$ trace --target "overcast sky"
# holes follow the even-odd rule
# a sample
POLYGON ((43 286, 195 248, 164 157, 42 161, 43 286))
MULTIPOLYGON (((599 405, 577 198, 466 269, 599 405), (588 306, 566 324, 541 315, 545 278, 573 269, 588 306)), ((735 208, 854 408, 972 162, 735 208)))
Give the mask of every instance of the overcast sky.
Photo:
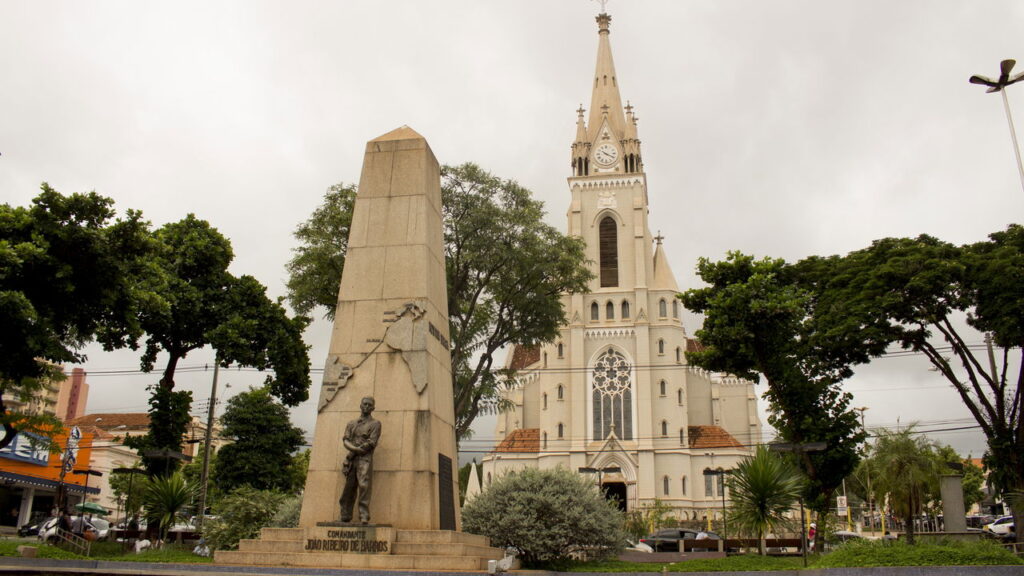
MULTIPOLYGON (((282 295, 295 226, 312 212, 331 183, 358 181, 365 142, 406 123, 425 136, 441 163, 476 162, 499 176, 516 179, 547 204, 549 222, 565 231, 570 151, 578 105, 587 107, 597 47, 596 2, 586 0, 245 2, 0 2, 0 202, 27 205, 44 180, 63 193, 93 190, 115 199, 118 209, 139 208, 156 227, 195 212, 231 239, 236 255, 232 272, 257 276, 273 295, 282 295)), ((1000 60, 1024 56, 1024 3, 1017 0, 807 0, 611 0, 611 40, 622 96, 636 107, 648 179, 652 229, 665 235, 665 249, 682 288, 697 286, 694 266, 701 255, 720 260, 729 249, 793 260, 813 254, 846 253, 881 237, 930 234, 955 243, 973 242, 1022 219, 1024 200, 1001 98, 967 82, 971 74, 997 75, 1000 60)), ((919 357, 878 360, 847 383, 871 428, 920 421, 927 430, 970 426, 973 422, 951 388, 919 357)), ((90 351, 88 412, 146 410, 146 385, 157 376, 102 374, 138 368, 137 353, 90 351)), ((985 444, 976 429, 932 434, 962 452, 980 456, 985 444)), ((321 320, 306 333, 314 368, 326 358, 330 326, 321 320)), ((210 373, 182 372, 177 381, 201 403, 209 394, 210 373)), ((311 433, 320 378, 315 374, 311 400, 294 411, 295 422, 311 433)), ((257 373, 229 372, 229 395, 261 380, 257 373)), ((1009 90, 1011 110, 1024 119, 1024 84, 1009 90)), ((466 448, 477 451, 495 435, 486 422, 466 448)), ((191 354, 181 365, 202 367, 213 355, 207 351, 191 354)))

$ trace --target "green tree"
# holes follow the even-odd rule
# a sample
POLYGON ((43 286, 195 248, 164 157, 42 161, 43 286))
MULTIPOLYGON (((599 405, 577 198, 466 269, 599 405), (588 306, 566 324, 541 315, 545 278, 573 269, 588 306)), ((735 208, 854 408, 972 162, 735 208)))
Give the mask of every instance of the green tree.
POLYGON ((214 507, 214 511, 218 518, 209 520, 204 527, 204 537, 211 549, 237 549, 240 540, 255 538, 263 527, 269 526, 288 497, 280 492, 254 489, 250 486, 243 486, 220 500, 214 507))
MULTIPOLYGON (((153 370, 159 352, 167 353, 167 361, 150 403, 151 427, 147 436, 134 440, 133 448, 179 450, 188 421, 187 414, 191 401, 191 393, 174 390, 174 375, 178 362, 192 351, 211 345, 216 351, 216 361, 225 367, 231 363, 274 372, 264 380, 269 392, 291 407, 309 398, 309 358, 301 335, 310 320, 302 316, 289 318, 281 303, 268 299, 264 286, 251 276, 234 277, 227 269, 234 256, 229 240, 206 222, 190 214, 181 221, 167 224, 155 232, 157 247, 154 261, 160 272, 149 277, 152 291, 159 296, 144 306, 140 322, 148 337, 141 365, 144 371, 153 370)), ((172 460, 144 460, 148 469, 160 473, 173 469, 172 460)))
MULTIPOLYGON (((201 491, 202 485, 202 470, 205 457, 204 452, 203 445, 199 444, 200 447, 191 461, 185 464, 182 468, 182 473, 186 480, 191 485, 196 486, 196 491, 201 491)), ((218 483, 214 481, 218 460, 216 451, 211 448, 207 484, 206 505, 208 508, 224 494, 218 483)), ((199 511, 197 508, 196 512, 198 515, 199 511)))
POLYGON ((63 379, 62 369, 55 364, 83 362, 82 347, 95 338, 106 350, 133 345, 141 333, 135 312, 138 304, 146 296, 136 280, 149 253, 148 225, 137 211, 129 211, 123 219, 114 220, 113 200, 92 193, 63 196, 44 183, 41 192, 28 208, 0 204, 0 327, 0 423, 4 427, 0 448, 9 445, 19 430, 49 436, 63 430, 57 418, 14 409, 3 399, 10 398, 27 403, 46 388, 63 379))
POLYGON ((680 298, 691 311, 705 314, 704 326, 695 334, 704 346, 703 351, 688 353, 688 361, 707 370, 728 372, 756 381, 763 376, 768 385, 764 396, 769 402, 769 422, 786 442, 826 442, 825 452, 799 455, 799 464, 809 478, 803 495, 808 506, 820 513, 827 511, 834 491, 853 470, 859 459, 857 448, 865 437, 856 414, 850 407, 851 395, 841 390, 840 383, 853 374, 850 365, 868 360, 867 347, 851 349, 820 328, 816 315, 818 311, 817 282, 822 269, 792 266, 779 259, 757 259, 732 251, 726 261, 714 263, 705 258, 700 259, 697 272, 710 287, 689 290, 680 298))
POLYGON ((892 509, 903 518, 908 542, 914 544, 914 518, 923 511, 928 500, 929 488, 936 480, 938 475, 933 445, 930 441, 915 432, 913 424, 898 432, 881 431, 871 452, 870 463, 873 474, 873 489, 878 502, 884 502, 887 495, 892 509))
POLYGON ((656 498, 652 504, 644 503, 626 512, 624 529, 631 538, 637 541, 665 526, 671 521, 675 520, 672 516, 673 509, 671 505, 656 498))
POLYGON ((306 449, 295 454, 292 458, 289 470, 291 479, 288 492, 292 494, 301 494, 305 487, 311 455, 311 449, 306 449))
POLYGON ((622 527, 623 519, 615 504, 607 500, 591 481, 563 467, 542 470, 531 468, 510 472, 497 478, 479 495, 470 501, 462 510, 463 531, 489 537, 493 546, 514 549, 527 566, 551 565, 566 560, 574 553, 580 552, 599 557, 609 555, 622 548, 625 537, 622 527))
MULTIPOLYGON (((1024 369, 1024 304, 1019 280, 1024 274, 1024 227, 1015 224, 990 235, 987 241, 957 246, 923 235, 916 238, 889 238, 876 241, 869 247, 840 258, 816 259, 834 272, 823 293, 844 313, 834 315, 831 329, 855 340, 862 331, 883 344, 892 343, 924 355, 935 370, 951 384, 986 436, 987 450, 984 459, 991 483, 1002 493, 1024 490, 1024 396, 1021 391, 1024 369), (987 359, 983 350, 969 344, 969 338, 979 332, 989 335, 995 351, 987 359)), ((1014 514, 1019 526, 1024 512, 1018 511, 1014 514)))
POLYGON ((739 462, 727 480, 731 494, 731 504, 728 511, 729 523, 741 533, 750 534, 759 539, 759 554, 766 555, 766 535, 771 532, 778 532, 780 527, 788 527, 787 514, 796 507, 804 484, 804 476, 787 461, 764 446, 758 446, 753 456, 739 462))
POLYGON ((273 399, 267 388, 255 388, 236 395, 229 400, 221 420, 222 436, 233 441, 220 449, 218 453, 218 464, 213 477, 222 491, 230 492, 244 485, 263 490, 289 491, 293 486, 295 461, 292 455, 303 442, 303 431, 291 424, 287 408, 273 399))
POLYGON ((144 498, 148 524, 157 526, 161 539, 165 539, 168 531, 177 521, 185 519, 185 509, 192 501, 195 495, 195 487, 186 482, 180 471, 169 475, 151 477, 147 483, 144 498))
MULTIPOLYGON (((496 352, 510 345, 532 346, 553 340, 566 319, 560 296, 585 290, 592 275, 586 265, 583 240, 566 236, 543 222, 543 203, 532 199, 530 192, 513 181, 498 178, 469 162, 455 167, 445 166, 441 169, 443 216, 456 431, 458 439, 469 437, 471 424, 479 414, 500 408, 499 387, 503 372, 494 366, 496 352)), ((322 205, 294 234, 301 243, 289 265, 289 299, 298 312, 307 313, 314 307, 323 306, 327 317, 334 317, 353 206, 354 187, 340 184, 331 188, 322 205)))
POLYGON ((136 473, 110 473, 109 484, 114 495, 121 503, 124 508, 124 518, 136 517, 140 516, 144 502, 148 479, 142 467, 134 466, 136 473))

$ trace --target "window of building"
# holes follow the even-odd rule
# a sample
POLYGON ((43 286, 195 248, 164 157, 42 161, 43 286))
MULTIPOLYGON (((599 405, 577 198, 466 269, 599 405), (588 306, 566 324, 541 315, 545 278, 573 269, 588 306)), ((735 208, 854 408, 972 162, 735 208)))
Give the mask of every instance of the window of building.
POLYGON ((673 318, 679 318, 679 301, 673 298, 672 305, 673 318))
POLYGON ((611 216, 607 216, 600 221, 599 231, 600 287, 618 287, 618 261, 617 238, 617 223, 611 216))
POLYGON ((660 339, 659 338, 658 345, 658 352, 659 356, 664 354, 665 346, 664 340, 660 339))
POLYGON ((548 397, 546 393, 542 394, 542 408, 543 410, 547 410, 548 406, 548 397))
POLYGON ((560 422, 557 427, 557 437, 561 440, 564 436, 564 425, 560 422))
POLYGON ((685 435, 685 429, 681 428, 679 431, 679 441, 680 445, 685 445, 686 438, 685 435))
POLYGON ((659 302, 659 317, 663 318, 667 317, 667 304, 665 299, 661 299, 659 302))
POLYGON ((591 306, 591 321, 595 321, 599 320, 599 306, 595 301, 591 306))
POLYGON ((557 346, 557 352, 558 358, 563 358, 564 356, 564 350, 563 345, 560 341, 557 346))
POLYGON ((682 348, 678 347, 675 350, 675 359, 676 363, 681 363, 682 361, 682 356, 681 349, 682 348))
POLYGON ((621 305, 621 318, 626 319, 630 318, 630 305, 628 301, 623 301, 621 305))
POLYGON ((547 367, 548 360, 548 356, 547 352, 544 352, 543 355, 543 367, 547 367))
POLYGON ((661 423, 661 433, 662 437, 667 437, 668 427, 668 423, 665 419, 661 423))
POLYGON ((564 398, 564 389, 563 387, 560 383, 557 388, 557 399, 559 400, 563 400, 564 398))
POLYGON ((615 318, 615 308, 613 303, 610 301, 606 303, 606 320, 611 320, 615 318))
POLYGON ((491 484, 492 478, 491 474, 489 471, 487 474, 487 484, 488 486, 491 484))
POLYGON ((687 492, 687 479, 686 475, 683 475, 681 481, 681 493, 685 496, 687 492))
POLYGON ((666 382, 662 379, 659 384, 659 390, 660 396, 665 396, 666 394, 666 382))
POLYGON ((592 409, 593 440, 605 440, 613 430, 620 439, 632 440, 632 373, 633 367, 622 353, 610 348, 600 355, 592 370, 592 409))
POLYGON ((543 449, 547 449, 548 445, 548 436, 547 432, 543 432, 543 438, 542 443, 543 449))
MULTIPOLYGON (((724 474, 720 474, 716 476, 717 480, 718 489, 718 496, 725 496, 725 485, 724 480, 725 476, 724 474)), ((721 471, 721 469, 718 470, 721 471)))
POLYGON ((664 476, 663 479, 663 494, 667 497, 670 493, 670 480, 668 476, 664 476))
POLYGON ((705 485, 705 497, 711 497, 715 496, 714 492, 713 483, 713 476, 709 475, 704 475, 705 485))
POLYGON ((682 405, 683 403, 683 391, 681 388, 677 389, 677 404, 682 405))

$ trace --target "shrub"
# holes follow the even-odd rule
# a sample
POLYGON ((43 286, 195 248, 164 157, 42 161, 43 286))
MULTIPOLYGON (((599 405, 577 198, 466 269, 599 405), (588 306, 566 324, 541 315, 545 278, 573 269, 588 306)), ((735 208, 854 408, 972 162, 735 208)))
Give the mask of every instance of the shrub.
POLYGON ((622 548, 625 537, 622 527, 623 519, 615 504, 605 499, 592 482, 564 468, 546 470, 528 469, 508 473, 495 480, 487 489, 467 504, 462 511, 463 530, 489 537, 493 546, 514 549, 525 564, 530 566, 557 564, 575 554, 584 554, 591 557, 605 557, 622 548))
POLYGON ((286 498, 284 494, 272 491, 257 490, 248 486, 243 486, 220 500, 214 507, 214 511, 219 517, 208 521, 204 527, 204 537, 211 549, 237 549, 239 540, 257 537, 261 528, 269 525, 286 498))
POLYGON ((965 565, 1018 565, 1024 562, 996 543, 987 540, 966 542, 953 540, 946 540, 934 542, 921 542, 912 545, 902 541, 890 541, 852 540, 842 545, 830 553, 821 557, 815 564, 815 568, 846 567, 910 566, 965 565))
POLYGON ((152 525, 157 525, 161 539, 165 538, 168 530, 177 522, 185 519, 184 512, 185 508, 192 500, 195 494, 194 488, 188 484, 180 471, 168 476, 158 476, 150 479, 146 487, 143 499, 146 508, 148 521, 152 525))
POLYGON ((293 528, 298 526, 302 503, 302 495, 293 495, 286 497, 277 510, 269 525, 273 527, 284 528, 293 528))

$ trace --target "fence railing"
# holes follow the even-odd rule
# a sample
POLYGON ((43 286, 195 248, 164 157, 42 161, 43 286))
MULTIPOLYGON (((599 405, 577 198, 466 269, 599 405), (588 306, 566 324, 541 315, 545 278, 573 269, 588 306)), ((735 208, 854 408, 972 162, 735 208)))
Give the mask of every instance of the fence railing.
POLYGON ((68 531, 58 528, 55 537, 54 544, 63 549, 76 553, 80 555, 89 556, 91 551, 91 541, 85 538, 68 531))

